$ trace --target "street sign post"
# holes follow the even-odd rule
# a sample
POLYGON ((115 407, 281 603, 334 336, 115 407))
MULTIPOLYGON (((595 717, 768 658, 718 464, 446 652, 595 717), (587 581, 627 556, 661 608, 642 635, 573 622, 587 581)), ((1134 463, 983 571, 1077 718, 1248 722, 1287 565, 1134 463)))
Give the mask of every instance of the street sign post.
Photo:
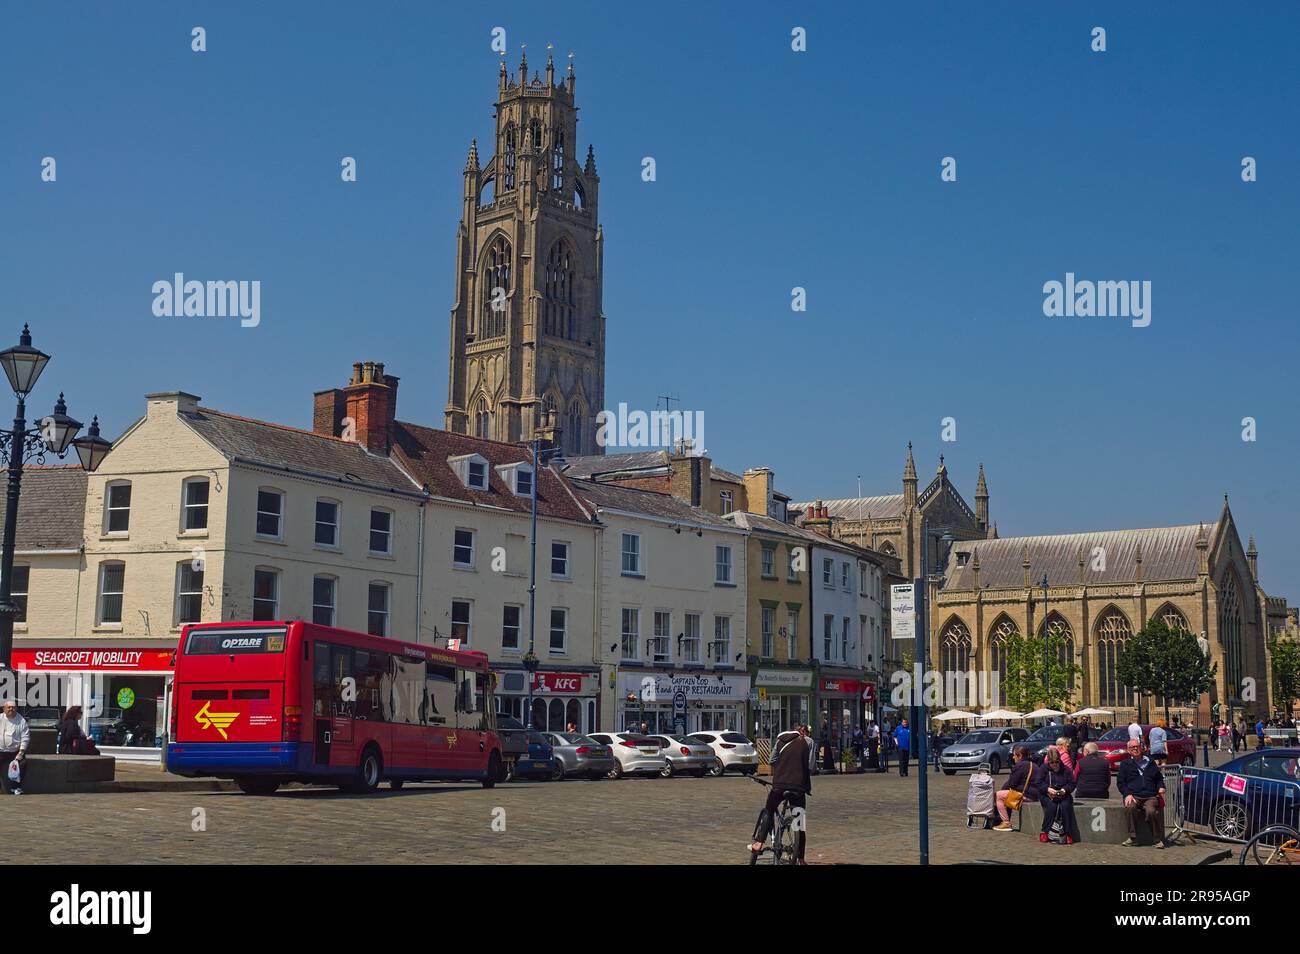
POLYGON ((893 639, 915 639, 915 621, 916 609, 914 584, 891 585, 890 602, 891 607, 890 634, 893 639))

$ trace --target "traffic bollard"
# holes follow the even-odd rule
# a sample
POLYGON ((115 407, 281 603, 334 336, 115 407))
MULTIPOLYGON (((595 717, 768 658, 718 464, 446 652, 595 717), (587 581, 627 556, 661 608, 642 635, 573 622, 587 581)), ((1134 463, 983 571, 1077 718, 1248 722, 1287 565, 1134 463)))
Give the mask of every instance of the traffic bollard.
POLYGON ((1203 766, 1208 769, 1210 765, 1209 747, 1207 742, 1203 742, 1203 766))

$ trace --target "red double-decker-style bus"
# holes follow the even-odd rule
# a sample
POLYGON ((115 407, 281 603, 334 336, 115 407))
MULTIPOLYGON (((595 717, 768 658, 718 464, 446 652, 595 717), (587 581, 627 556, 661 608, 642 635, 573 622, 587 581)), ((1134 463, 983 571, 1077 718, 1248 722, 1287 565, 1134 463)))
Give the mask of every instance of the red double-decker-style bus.
POLYGON ((330 783, 351 791, 371 792, 385 779, 394 789, 414 780, 477 780, 488 788, 504 778, 502 755, 495 729, 494 676, 483 653, 451 651, 298 621, 195 624, 183 629, 175 664, 167 764, 168 771, 182 776, 232 778, 248 794, 270 794, 285 782, 330 783))

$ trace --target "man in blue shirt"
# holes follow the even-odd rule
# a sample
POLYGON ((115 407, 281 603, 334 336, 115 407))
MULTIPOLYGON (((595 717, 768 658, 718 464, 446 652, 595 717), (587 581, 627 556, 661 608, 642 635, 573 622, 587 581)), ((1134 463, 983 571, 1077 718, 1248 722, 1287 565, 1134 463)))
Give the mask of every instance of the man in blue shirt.
POLYGON ((908 727, 908 721, 905 717, 894 731, 893 735, 898 748, 900 777, 908 777, 908 773, 910 754, 910 731, 908 727))

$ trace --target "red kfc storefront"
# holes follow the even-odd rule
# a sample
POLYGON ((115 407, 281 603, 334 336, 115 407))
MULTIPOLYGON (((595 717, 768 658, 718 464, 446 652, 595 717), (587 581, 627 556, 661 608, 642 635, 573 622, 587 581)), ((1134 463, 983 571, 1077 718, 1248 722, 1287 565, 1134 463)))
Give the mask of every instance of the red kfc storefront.
POLYGON ((158 761, 165 741, 174 665, 174 644, 153 641, 146 645, 73 646, 63 645, 34 646, 17 642, 13 651, 13 666, 21 675, 20 699, 24 699, 24 713, 35 726, 51 727, 46 723, 56 724, 71 705, 82 706, 82 728, 103 752, 128 761, 158 761))
MULTIPOLYGON (((556 670, 540 669, 532 674, 532 724, 536 730, 563 732, 569 723, 576 724, 578 732, 596 731, 597 725, 597 698, 599 691, 599 672, 595 670, 556 670)), ((498 668, 499 678, 496 698, 499 712, 513 717, 526 724, 528 720, 525 716, 530 674, 521 668, 503 668, 498 668)))

